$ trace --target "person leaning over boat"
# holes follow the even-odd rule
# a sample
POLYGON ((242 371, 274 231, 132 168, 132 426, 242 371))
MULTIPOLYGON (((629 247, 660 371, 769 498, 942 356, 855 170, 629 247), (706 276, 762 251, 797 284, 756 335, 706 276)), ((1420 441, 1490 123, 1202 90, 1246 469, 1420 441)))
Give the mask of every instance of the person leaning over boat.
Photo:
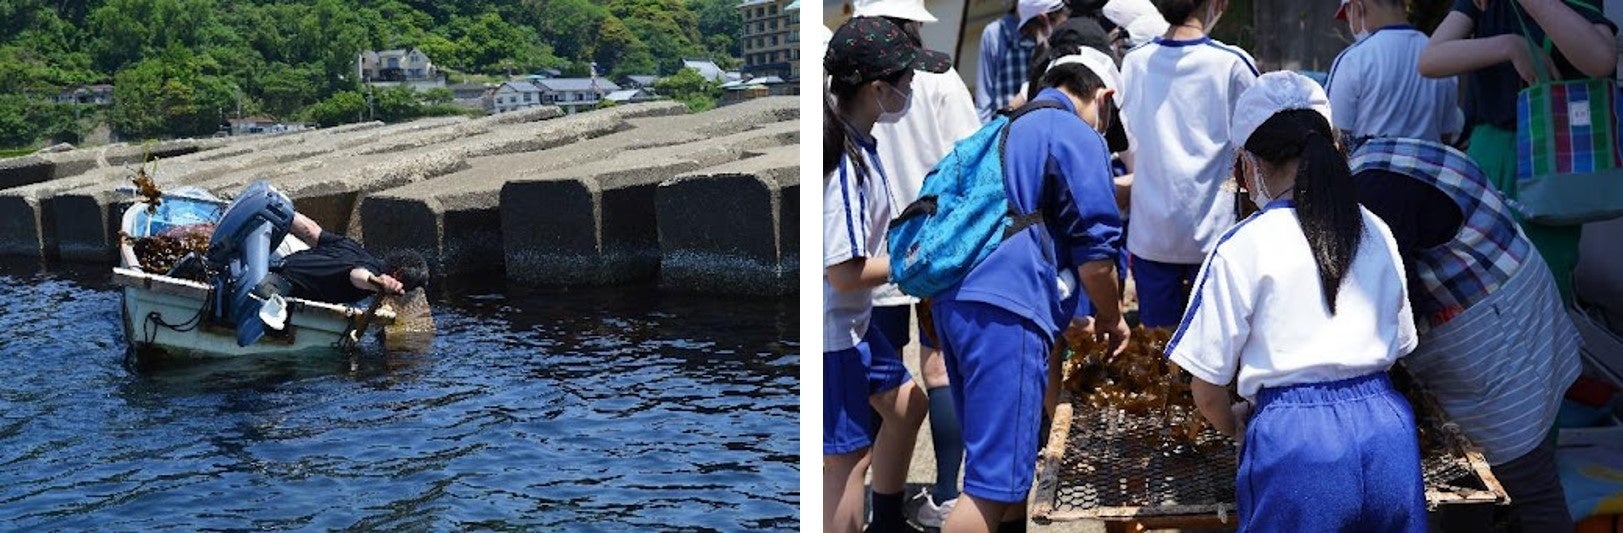
POLYGON ((362 248, 360 244, 349 237, 324 231, 317 223, 305 215, 296 213, 290 233, 311 248, 287 255, 271 266, 271 272, 281 278, 284 291, 288 296, 310 300, 335 303, 350 303, 366 298, 381 289, 386 293, 401 294, 425 285, 428 277, 426 262, 419 254, 409 251, 394 251, 380 259, 362 248))
POLYGON ((1394 389, 1385 372, 1398 358, 1414 349, 1417 339, 1397 248, 1387 228, 1375 215, 1359 208, 1346 160, 1335 144, 1327 96, 1314 81, 1290 71, 1264 74, 1238 98, 1230 130, 1244 164, 1244 180, 1262 210, 1231 228, 1218 239, 1196 278, 1192 301, 1167 347, 1168 357, 1194 376, 1191 387, 1198 410, 1220 431, 1242 442, 1235 485, 1240 531, 1426 531, 1427 519, 1415 419, 1410 404, 1394 389), (1245 402, 1231 405, 1228 384, 1235 383, 1245 402))
POLYGON ((1450 417, 1478 445, 1510 497, 1512 518, 1523 531, 1571 531, 1573 526, 1555 464, 1555 418, 1564 392, 1580 374, 1579 336, 1564 310, 1551 270, 1516 223, 1504 200, 1468 155, 1441 144, 1413 139, 1376 139, 1357 150, 1351 160, 1360 202, 1389 225, 1404 265, 1419 338, 1418 348, 1405 359, 1405 367, 1427 386, 1450 417))

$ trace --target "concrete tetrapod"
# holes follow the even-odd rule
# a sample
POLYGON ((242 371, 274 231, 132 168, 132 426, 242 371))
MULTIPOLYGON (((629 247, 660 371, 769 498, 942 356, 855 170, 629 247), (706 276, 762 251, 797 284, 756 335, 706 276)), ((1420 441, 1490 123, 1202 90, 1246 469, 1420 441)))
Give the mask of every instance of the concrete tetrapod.
POLYGON ((752 151, 798 143, 798 120, 693 143, 629 152, 616 158, 566 169, 524 175, 502 187, 500 206, 505 267, 508 279, 522 283, 603 285, 652 278, 657 270, 660 257, 655 211, 655 191, 659 183, 678 175, 744 158, 752 151))
POLYGON ((798 102, 790 98, 731 106, 695 115, 684 114, 630 119, 631 128, 607 135, 534 152, 469 159, 470 168, 441 178, 369 195, 360 206, 360 220, 368 248, 380 252, 401 249, 413 250, 425 256, 434 275, 452 275, 503 270, 504 262, 499 205, 501 188, 509 180, 525 172, 533 173, 553 171, 614 157, 634 150, 697 142, 724 130, 740 131, 798 115, 798 102))
POLYGON ((658 231, 661 254, 660 273, 662 288, 712 293, 782 295, 796 292, 798 271, 798 232, 799 145, 791 145, 764 151, 761 155, 681 175, 659 185, 656 196, 658 231))
MULTIPOLYGON (((308 170, 314 161, 340 150, 369 144, 396 134, 429 129, 440 129, 467 120, 460 117, 456 120, 434 119, 380 127, 321 130, 296 142, 233 157, 207 161, 159 160, 154 179, 164 188, 195 185, 233 173, 259 179, 275 180, 284 176, 308 170)), ((56 252, 64 261, 109 262, 116 258, 117 231, 121 215, 133 201, 131 195, 121 189, 127 185, 128 170, 108 169, 97 183, 51 196, 42 200, 43 209, 54 213, 56 252)), ((54 231, 48 226, 41 231, 54 231)))

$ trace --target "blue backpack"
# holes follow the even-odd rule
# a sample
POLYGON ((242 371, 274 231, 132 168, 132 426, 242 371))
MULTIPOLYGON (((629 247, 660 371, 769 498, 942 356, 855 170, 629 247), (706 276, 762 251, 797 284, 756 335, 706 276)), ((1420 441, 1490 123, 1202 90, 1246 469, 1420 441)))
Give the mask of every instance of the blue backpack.
POLYGON ((1005 240, 1023 230, 1043 222, 1043 212, 1021 213, 1009 199, 1004 178, 1004 149, 1010 124, 1029 112, 1045 108, 1064 109, 1059 103, 1041 100, 1025 106, 1008 116, 1000 115, 969 137, 956 143, 951 152, 938 162, 924 180, 919 199, 905 208, 890 224, 887 233, 892 279, 903 293, 922 298, 931 297, 961 281, 1005 240))

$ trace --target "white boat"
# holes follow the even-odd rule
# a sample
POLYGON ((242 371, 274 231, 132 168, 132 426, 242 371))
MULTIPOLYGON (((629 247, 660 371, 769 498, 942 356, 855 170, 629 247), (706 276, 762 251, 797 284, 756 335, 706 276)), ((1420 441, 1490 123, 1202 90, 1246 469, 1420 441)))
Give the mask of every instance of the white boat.
MULTIPOLYGON (((210 310, 214 287, 208 283, 150 273, 142 270, 129 238, 120 243, 120 266, 113 268, 113 282, 122 288, 122 318, 126 337, 137 352, 144 354, 156 350, 169 355, 236 356, 327 351, 337 351, 354 344, 345 340, 361 338, 363 332, 356 332, 359 323, 368 322, 368 330, 392 324, 396 316, 388 309, 377 309, 370 320, 363 320, 367 308, 292 298, 286 299, 287 317, 285 327, 279 331, 271 330, 249 346, 239 346, 233 325, 212 320, 210 310)), ((122 226, 126 235, 144 237, 154 232, 148 217, 139 216, 148 206, 144 201, 135 203, 126 213, 122 226)), ((277 250, 283 254, 306 248, 302 242, 289 235, 277 250)), ((179 202, 211 202, 224 208, 223 201, 186 197, 179 202)))

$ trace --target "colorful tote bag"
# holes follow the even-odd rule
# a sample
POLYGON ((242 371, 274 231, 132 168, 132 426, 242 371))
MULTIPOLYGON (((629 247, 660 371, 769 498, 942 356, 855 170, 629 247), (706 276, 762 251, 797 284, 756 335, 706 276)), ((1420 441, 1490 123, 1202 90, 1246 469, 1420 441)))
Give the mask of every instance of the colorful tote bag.
MULTIPOLYGON (((1618 126, 1623 120, 1620 94, 1615 80, 1594 78, 1555 82, 1535 51, 1519 7, 1514 7, 1533 56, 1538 81, 1518 94, 1516 143, 1518 160, 1516 190, 1508 196, 1511 204, 1527 221, 1549 225, 1574 224, 1623 216, 1623 145, 1618 126)), ((1546 36, 1543 50, 1548 53, 1553 45, 1546 36)))

